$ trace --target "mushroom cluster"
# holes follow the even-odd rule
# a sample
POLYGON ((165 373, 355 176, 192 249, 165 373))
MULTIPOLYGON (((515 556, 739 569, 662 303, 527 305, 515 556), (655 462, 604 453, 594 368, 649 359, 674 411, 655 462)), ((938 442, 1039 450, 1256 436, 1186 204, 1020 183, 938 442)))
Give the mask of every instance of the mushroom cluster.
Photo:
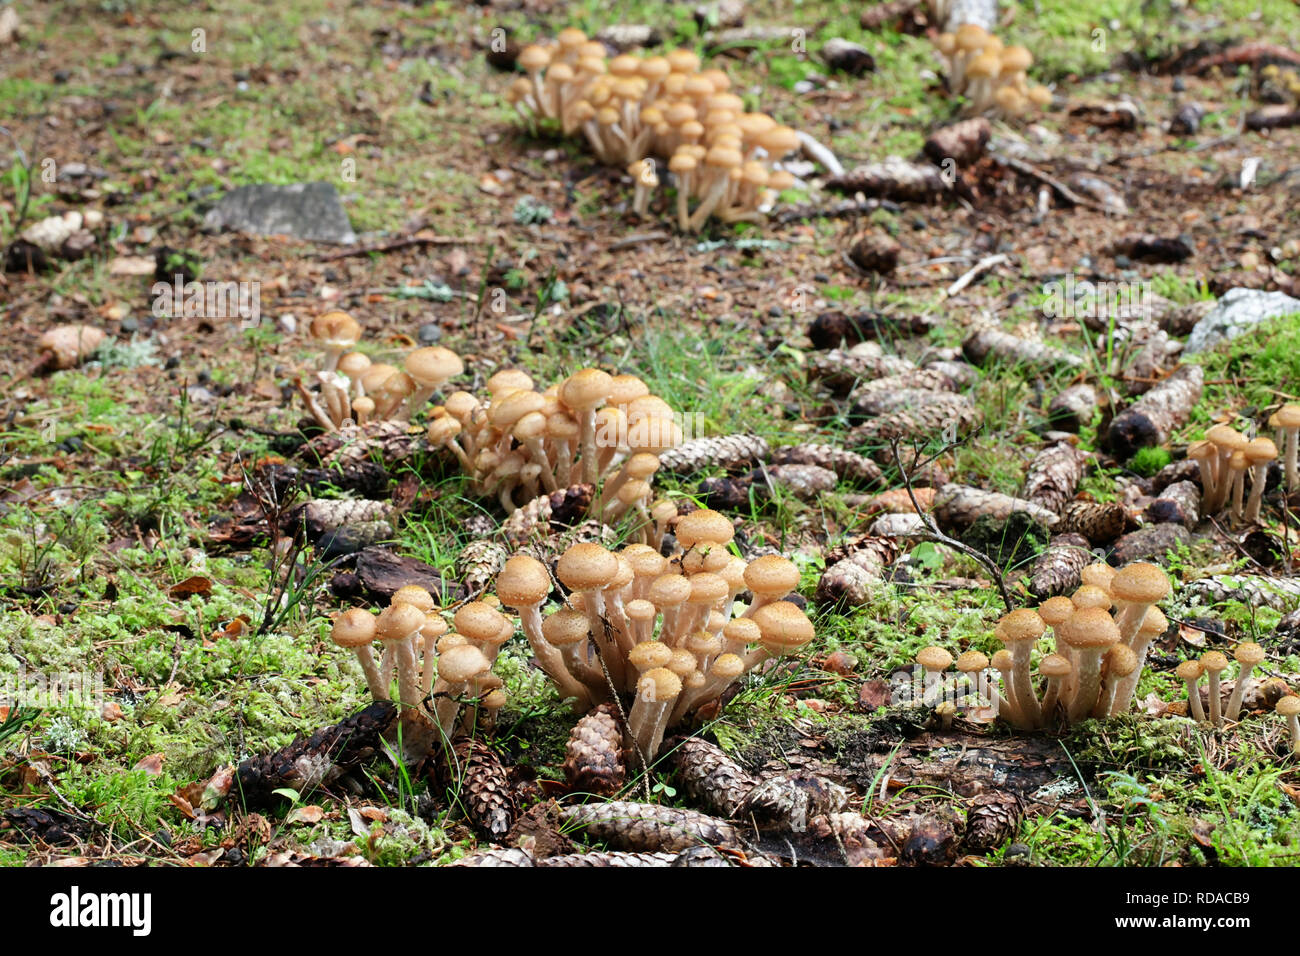
POLYGON ((1300 405, 1290 404, 1283 406, 1269 417, 1269 425, 1277 430, 1276 446, 1284 450, 1285 490, 1288 494, 1300 488, 1300 469, 1298 469, 1298 454, 1300 454, 1300 405))
MULTIPOLYGON (((1020 730, 1054 726, 1062 717, 1067 723, 1128 712, 1151 642, 1166 630, 1169 622, 1156 604, 1170 593, 1169 577, 1157 566, 1139 561, 1117 570, 1105 564, 1093 564, 1082 570, 1082 586, 1071 596, 1052 597, 1037 609, 1018 609, 1000 618, 994 633, 1005 646, 989 661, 979 652, 967 652, 957 661, 961 677, 1001 715, 1020 730), (1043 682, 1043 697, 1036 692, 1031 672, 1033 651, 1050 629, 1055 651, 1042 657, 1036 669, 1043 682), (984 669, 989 666, 1002 675, 1003 687, 1000 691, 984 669)), ((932 703, 941 695, 947 701, 947 669, 954 661, 941 647, 923 649, 916 660, 927 672, 925 702, 932 703)), ((940 713, 947 724, 951 716, 940 713)))
POLYGON ((1185 683, 1188 693, 1188 711, 1197 722, 1210 722, 1216 727, 1223 727, 1225 722, 1235 722, 1240 717, 1247 682, 1253 669, 1264 660, 1265 652, 1256 642, 1241 642, 1234 651, 1234 658, 1238 664, 1237 678, 1226 708, 1222 705, 1220 674, 1230 666, 1227 656, 1218 651, 1207 652, 1198 660, 1188 660, 1181 663, 1176 670, 1176 676, 1185 683), (1208 717, 1200 699, 1199 681, 1203 675, 1207 677, 1209 712, 1208 717))
POLYGON ((954 32, 940 34, 934 42, 947 64, 950 91, 966 99, 963 112, 973 115, 995 110, 1004 116, 1017 116, 1032 107, 1043 108, 1051 102, 1051 94, 1047 87, 1028 81, 1027 73, 1033 62, 1032 54, 1022 45, 1005 46, 1001 40, 977 24, 963 24, 954 32))
POLYGON ((487 601, 470 602, 457 609, 453 618, 455 630, 451 631, 428 591, 412 584, 396 590, 388 607, 377 615, 362 607, 345 610, 334 619, 331 635, 335 644, 356 654, 374 701, 391 700, 394 671, 397 678, 397 697, 403 726, 408 728, 431 720, 448 738, 454 734, 463 703, 471 699, 477 706, 465 713, 460 722, 472 724, 478 707, 491 719, 507 700, 502 681, 491 669, 501 646, 514 635, 514 623, 487 601), (384 647, 377 661, 371 648, 377 641, 384 647))
POLYGON ((349 420, 363 426, 371 421, 392 420, 405 421, 426 404, 439 387, 463 372, 464 366, 459 356, 444 347, 421 347, 407 355, 402 368, 377 362, 355 349, 363 334, 360 324, 345 311, 331 311, 314 318, 309 327, 311 337, 325 350, 320 367, 314 375, 319 390, 313 392, 299 380, 298 390, 310 415, 327 432, 339 431, 349 420))
MULTIPOLYGON (((1253 523, 1258 521, 1270 463, 1278 457, 1278 447, 1271 439, 1264 437, 1250 439, 1227 424, 1215 424, 1207 430, 1203 439, 1188 446, 1187 456, 1197 462, 1203 490, 1202 512, 1207 515, 1215 514, 1229 507, 1232 520, 1253 523), (1251 489, 1247 500, 1244 491, 1248 471, 1251 489)), ((1282 429, 1284 408, 1273 417, 1274 423, 1282 429)), ((1295 427, 1300 429, 1300 415, 1296 415, 1295 427)))
POLYGON ((590 506, 592 515, 612 524, 630 511, 640 514, 643 527, 650 524, 651 481, 659 466, 658 454, 679 444, 683 435, 674 410, 637 376, 586 368, 539 392, 530 376, 517 369, 500 370, 486 381, 488 396, 484 401, 465 391, 453 391, 431 410, 428 438, 432 447, 449 449, 474 481, 477 493, 496 496, 507 513, 543 492, 563 490, 578 482, 600 487, 590 506))
POLYGON ((564 135, 583 134, 599 161, 625 168, 634 181, 633 210, 644 216, 661 177, 654 156, 666 164, 676 186, 675 218, 682 231, 698 231, 711 215, 725 222, 761 220, 781 190, 795 184, 792 174, 778 167, 780 160, 801 147, 798 134, 766 114, 746 111, 742 98, 730 91, 731 81, 722 69, 702 69, 698 55, 680 48, 658 57, 623 54, 608 59, 603 45, 575 29, 565 29, 552 41, 523 48, 517 62, 528 75, 513 82, 506 98, 522 116, 557 120, 564 135))
POLYGON ((787 599, 799 582, 798 568, 783 556, 769 555, 747 562, 732 554, 728 546, 735 534, 731 521, 716 511, 701 509, 679 518, 674 529, 679 550, 671 558, 646 545, 631 544, 614 553, 595 543, 576 543, 560 556, 554 572, 567 595, 561 604, 542 616, 554 585, 545 563, 522 553, 509 558, 496 580, 496 594, 503 606, 515 609, 539 666, 576 711, 583 712, 617 696, 627 715, 624 743, 647 761, 653 760, 668 728, 675 726, 718 697, 746 672, 768 660, 795 653, 814 637, 813 625, 798 606, 787 599))

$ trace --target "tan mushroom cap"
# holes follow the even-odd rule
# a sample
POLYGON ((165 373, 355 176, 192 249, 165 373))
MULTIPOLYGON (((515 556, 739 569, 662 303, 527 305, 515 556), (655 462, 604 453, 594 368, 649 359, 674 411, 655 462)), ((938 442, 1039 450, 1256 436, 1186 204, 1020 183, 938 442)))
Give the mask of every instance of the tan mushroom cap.
POLYGON ((635 621, 653 621, 659 612, 651 601, 642 599, 636 599, 625 603, 624 612, 629 619, 635 621))
POLYGON ((1250 441, 1244 450, 1247 460, 1254 465, 1273 460, 1278 457, 1278 450, 1275 444, 1270 438, 1260 436, 1250 441))
POLYGON ((750 644, 757 643, 762 640, 762 629, 752 618, 737 618, 727 622, 723 629, 723 635, 727 640, 739 643, 750 644))
POLYGON ((1097 562, 1084 567, 1080 573, 1080 579, 1082 584, 1100 587, 1108 591, 1117 572, 1116 569, 1105 563, 1097 562))
POLYGON ((1276 427, 1287 429, 1300 427, 1300 405, 1294 404, 1283 405, 1269 420, 1276 427))
POLYGON ((612 377, 604 371, 593 368, 586 368, 577 372, 564 382, 560 390, 560 399, 568 407, 575 410, 593 409, 607 400, 614 390, 614 383, 612 377))
POLYGON ((416 585, 405 585, 393 593, 390 603, 394 604, 401 603, 410 604, 427 614, 437 607, 436 603, 429 592, 423 587, 416 585))
POLYGON ((1026 47, 1019 45, 1014 45, 1005 48, 1001 54, 1001 72, 1009 74, 1027 71, 1033 63, 1033 56, 1026 47))
POLYGON ((977 57, 967 66, 966 75, 972 78, 976 77, 985 78, 997 76, 1001 69, 1001 61, 995 53, 984 53, 977 57))
POLYGON ((690 576, 689 580, 691 591, 688 600, 688 604, 712 606, 726 599, 729 595, 729 588, 725 579, 719 575, 708 572, 700 572, 690 576))
POLYGON ((1055 654, 1049 654, 1040 661, 1038 671, 1040 675, 1050 678, 1061 678, 1069 675, 1073 669, 1071 662, 1063 656, 1055 654))
POLYGON ((1226 669, 1229 665, 1227 657, 1219 651, 1212 651, 1203 655, 1201 659, 1201 663, 1207 673, 1217 674, 1226 669))
POLYGON ((445 620, 435 614, 426 614, 425 624, 421 628, 420 633, 426 647, 436 645, 437 640, 449 632, 449 627, 445 620))
POLYGON ((1010 650, 1004 648, 996 651, 991 659, 990 664, 994 669, 1004 672, 1009 671, 1013 668, 1013 656, 1010 650))
POLYGON ((545 68, 551 62, 551 55, 545 47, 535 44, 524 47, 518 56, 517 61, 521 68, 530 73, 535 73, 545 68))
POLYGON ((637 695, 649 702, 665 702, 676 698, 682 690, 681 678, 669 668, 660 667, 649 670, 641 676, 637 683, 637 695))
POLYGON ((1212 426, 1205 432, 1205 439, 1210 441, 1222 449, 1235 451, 1244 449, 1248 441, 1242 434, 1230 426, 1221 423, 1212 426))
POLYGON ((1112 582, 1110 590, 1116 600, 1138 603, 1155 603, 1165 598, 1170 593, 1170 584, 1167 574, 1158 566, 1145 562, 1136 562, 1119 569, 1112 582))
POLYGON ((656 578, 651 584, 648 594, 649 600, 660 608, 670 608, 677 607, 685 603, 690 598, 692 590, 691 581, 684 576, 675 574, 665 574, 656 578))
POLYGON ((1201 677, 1204 672, 1204 668, 1200 661, 1193 659, 1183 661, 1176 669, 1176 676, 1182 680, 1195 682, 1201 677))
POLYGON ((1100 608, 1109 610, 1113 603, 1110 593, 1100 587, 1084 584, 1069 598, 1076 610, 1088 608, 1100 608))
POLYGON ((1113 646, 1106 654, 1107 671, 1110 676, 1125 677, 1129 675, 1136 669, 1138 661, 1136 653, 1127 645, 1121 643, 1113 646))
POLYGON ((1253 667, 1263 661, 1266 655, 1262 646, 1254 642, 1241 642, 1234 651, 1234 658, 1240 665, 1253 667))
POLYGON ((1101 608, 1086 608, 1076 612, 1071 618, 1060 626, 1059 632, 1065 643, 1075 649, 1105 648, 1115 644, 1120 640, 1120 635, 1113 619, 1107 611, 1101 608))
POLYGON ((790 650, 800 647, 812 640, 815 635, 814 627, 803 611, 791 602, 779 601, 764 606, 754 613, 752 618, 761 630, 763 645, 771 647, 778 647, 784 650, 790 650))
POLYGON ((1300 696, 1292 695, 1288 695, 1279 699, 1275 706, 1275 712, 1282 716, 1289 717, 1300 715, 1300 696))
POLYGON ((490 664, 485 655, 473 644, 466 643, 449 648, 440 655, 438 662, 438 676, 451 685, 464 683, 490 670, 490 664))
POLYGON ((656 641, 647 641, 634 645, 628 653, 628 661, 640 671, 648 671, 655 668, 665 668, 671 662, 673 649, 664 643, 656 641))
POLYGON ((989 666, 989 659, 985 654, 974 650, 969 650, 959 655, 955 663, 956 669, 961 672, 968 673, 981 671, 989 666))
POLYGON ((375 614, 361 608, 351 608, 341 613, 334 621, 331 633, 331 637, 335 644, 342 647, 352 648, 371 644, 375 639, 377 627, 375 614))
POLYGON ((1073 614, 1076 608, 1074 604, 1070 598, 1062 595, 1050 598, 1039 607, 1038 614, 1045 624, 1054 628, 1073 614))
POLYGON ((697 630, 688 636, 684 646, 695 655, 705 657, 712 657, 721 651, 723 646, 721 636, 712 634, 705 630, 697 630))
POLYGON ((995 636, 1004 643, 1013 643, 1023 641, 1037 640, 1047 630, 1043 620, 1034 610, 1021 608, 1011 612, 1000 619, 995 629, 995 636))
POLYGON ((493 641, 501 632, 508 619, 492 606, 482 601, 474 601, 466 604, 457 610, 453 618, 455 629, 472 641, 493 641))
POLYGON ((745 669, 743 659, 737 655, 729 653, 725 653, 718 656, 709 667, 709 676, 729 683, 743 674, 745 669))
POLYGON ((735 529, 730 520, 720 513, 711 509, 699 509, 684 516, 679 520, 675 532, 678 543, 686 550, 704 542, 724 545, 729 543, 734 539, 735 529))
POLYGON ((344 347, 355 345, 361 336, 361 326, 349 313, 334 309, 313 319, 310 325, 310 332, 313 337, 332 347, 344 347))
POLYGON ((376 636, 381 641, 387 642, 404 640, 411 635, 417 632, 425 625, 426 615, 416 606, 404 602, 392 604, 381 612, 376 623, 376 636))
POLYGON ((971 50, 982 49, 989 39, 989 33, 979 25, 971 23, 964 23, 959 26, 955 33, 954 39, 958 48, 967 51, 971 50))
POLYGON ((1156 635, 1164 633, 1169 627, 1168 619, 1159 607, 1152 605, 1147 611, 1139 628, 1139 633, 1156 635))
POLYGON ((744 583, 756 595, 779 598, 795 590, 799 584, 800 574, 797 566, 791 560, 779 555, 763 555, 750 562, 746 567, 744 573, 744 583))
POLYGON ((599 544, 592 542, 581 542, 572 546, 561 556, 556 568, 556 575, 567 588, 578 591, 604 588, 619 574, 619 563, 616 556, 599 544))
POLYGON ((531 377, 523 371, 518 369, 509 368, 500 370, 492 375, 486 382, 486 386, 490 395, 494 397, 516 389, 533 390, 534 383, 531 377))
POLYGON ((945 649, 938 646, 929 646, 919 651, 915 659, 927 672, 941 672, 953 664, 953 656, 945 649))
POLYGON ((514 555, 507 560, 496 580, 496 592, 503 605, 509 608, 519 608, 537 605, 544 601, 551 588, 551 580, 544 565, 538 560, 526 555, 514 555))
POLYGON ((544 618, 542 629, 543 637, 550 644, 560 647, 581 642, 589 634, 589 622, 584 612, 570 608, 562 608, 544 618))
POLYGON ((463 362, 457 354, 449 349, 437 345, 418 349, 409 354, 404 364, 406 371, 415 381, 426 386, 437 386, 464 372, 463 362))

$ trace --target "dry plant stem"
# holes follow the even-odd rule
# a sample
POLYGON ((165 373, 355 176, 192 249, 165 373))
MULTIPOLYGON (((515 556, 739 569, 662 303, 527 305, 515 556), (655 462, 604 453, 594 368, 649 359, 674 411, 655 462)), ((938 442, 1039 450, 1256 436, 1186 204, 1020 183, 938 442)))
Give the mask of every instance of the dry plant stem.
MULTIPOLYGON (((996 584, 1009 614, 1015 609, 1002 574, 991 558, 975 549, 942 533, 929 513, 923 510, 917 501, 910 472, 903 467, 898 448, 899 444, 897 438, 889 441, 892 455, 914 509, 924 525, 924 532, 917 537, 944 545, 975 560, 988 571, 996 584)), ((945 445, 935 457, 915 463, 919 469, 959 445, 959 441, 945 445)))

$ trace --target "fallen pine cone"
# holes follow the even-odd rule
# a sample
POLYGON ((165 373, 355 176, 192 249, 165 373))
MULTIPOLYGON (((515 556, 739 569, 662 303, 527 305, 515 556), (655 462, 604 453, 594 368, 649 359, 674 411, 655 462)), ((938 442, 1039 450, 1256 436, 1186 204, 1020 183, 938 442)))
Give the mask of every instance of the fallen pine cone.
POLYGON ((879 416, 849 431, 849 439, 853 444, 866 445, 877 444, 895 439, 908 441, 950 433, 954 439, 976 430, 982 422, 982 412, 962 396, 949 393, 937 393, 929 403, 879 416))
POLYGON ((831 471, 843 482, 869 485, 879 482, 882 476, 881 469, 874 461, 860 454, 833 445, 814 443, 805 443, 797 445, 780 447, 772 452, 772 463, 778 465, 810 465, 831 471))
POLYGON ((1058 523, 1058 516, 1053 512, 1033 502, 999 493, 959 484, 947 484, 935 495, 933 513, 936 521, 944 531, 960 531, 966 529, 982 516, 1004 520, 1016 511, 1024 512, 1035 521, 1050 528, 1058 523))
POLYGON ((1000 360, 1008 364, 1024 364, 1037 369, 1050 371, 1061 368, 1078 368, 1084 364, 1083 359, 1067 351, 1035 341, 1027 340, 992 327, 974 331, 962 344, 963 351, 969 361, 980 366, 991 360, 1000 360))
POLYGON ((586 792, 608 797, 618 792, 626 781, 626 768, 623 758, 623 738, 612 704, 602 704, 582 717, 572 729, 566 748, 563 769, 570 792, 586 792))
POLYGON ((727 846, 739 846, 739 834, 735 827, 725 821, 693 811, 627 801, 614 801, 561 808, 561 815, 568 823, 585 831, 590 838, 622 849, 634 851, 678 851, 702 843, 727 846))
POLYGON ((1199 523, 1200 517, 1201 494, 1198 486, 1190 481, 1179 481, 1169 485, 1148 505, 1145 513, 1147 520, 1153 523, 1179 523, 1190 531, 1199 523))
POLYGON ((460 737, 453 741, 449 751, 444 750, 433 766, 434 784, 447 793, 449 800, 460 804, 474 827, 490 838, 500 840, 509 831, 514 819, 515 805, 508 775, 496 753, 485 743, 477 738, 460 737))
POLYGON ((924 143, 923 152, 936 166, 942 166, 945 160, 950 159, 960 166, 967 166, 975 162, 984 152, 991 135, 990 121, 982 117, 975 117, 942 127, 931 133, 924 143))
POLYGON ((1181 589, 1181 596, 1190 604, 1213 605, 1232 600, 1256 607, 1266 607, 1280 611, 1292 606, 1300 595, 1300 578, 1272 578, 1259 575, 1218 575, 1189 582, 1181 589))
POLYGON ((495 848, 493 849, 471 853, 447 865, 454 867, 503 867, 507 868, 534 867, 536 863, 532 855, 527 850, 511 848, 495 848))
POLYGON ((534 864, 539 867, 568 868, 616 867, 620 868, 665 867, 673 866, 679 855, 673 852, 635 852, 613 851, 595 851, 586 853, 563 854, 542 858, 534 864))
POLYGON ((925 814, 915 819, 901 842, 899 860, 901 864, 911 866, 949 866, 956 860, 961 842, 956 821, 947 815, 925 814))
POLYGON ((928 164, 913 163, 896 156, 889 156, 884 161, 859 166, 826 181, 826 188, 852 196, 859 193, 869 198, 887 199, 902 202, 928 202, 946 193, 949 189, 938 168, 928 164))
POLYGON ((1059 514, 1067 502, 1071 500, 1083 475, 1086 458, 1085 454, 1067 442, 1058 442, 1041 450, 1030 463, 1022 493, 1023 498, 1059 514))
POLYGON ((890 274, 896 268, 902 249, 901 245, 889 235, 877 232, 864 232, 853 239, 848 251, 848 259, 865 273, 890 274))
MULTIPOLYGON (((835 395, 845 395, 862 381, 904 375, 917 370, 915 364, 905 358, 881 354, 873 354, 868 350, 861 349, 863 345, 874 345, 874 343, 862 343, 850 350, 833 349, 810 357, 807 366, 808 381, 821 383, 835 395)), ((874 351, 879 351, 878 345, 874 351)))
POLYGON ((864 514, 884 513, 893 514, 913 514, 916 510, 912 499, 915 495, 916 503, 924 512, 932 509, 935 495, 935 488, 913 488, 912 495, 909 495, 906 488, 889 489, 876 495, 865 502, 862 508, 864 514))
POLYGON ((309 540, 315 541, 328 532, 333 531, 345 525, 385 521, 392 516, 394 508, 389 502, 363 499, 314 499, 292 509, 283 519, 281 530, 289 535, 299 527, 304 529, 309 540))
POLYGON ((755 476, 756 480, 761 476, 770 483, 788 490, 795 497, 804 501, 811 501, 824 492, 834 490, 838 482, 838 477, 835 472, 813 464, 783 464, 767 466, 756 470, 755 476))
MULTIPOLYGON (((958 388, 963 387, 965 383, 958 381, 946 370, 946 366, 953 363, 941 363, 941 366, 929 366, 925 368, 864 382, 855 387, 849 397, 855 403, 863 403, 876 393, 890 393, 905 389, 913 389, 940 392, 953 392, 958 388)), ((962 368, 971 368, 963 364, 962 368)))
POLYGON ((693 802, 709 812, 724 818, 734 818, 742 802, 758 781, 739 764, 714 744, 695 737, 685 739, 669 750, 669 760, 686 796, 693 802))
POLYGON ((770 450, 767 441, 755 435, 740 434, 724 436, 694 439, 659 454, 661 470, 669 474, 687 474, 716 469, 731 471, 748 468, 767 459, 770 450))
POLYGON ((1041 601, 1053 596, 1071 593, 1081 585, 1081 570, 1096 559, 1087 537, 1074 533, 1063 533, 1051 537, 1048 546, 1035 560, 1030 573, 1029 590, 1034 597, 1041 601))
POLYGON ((506 548, 497 542, 485 539, 478 539, 467 544, 455 562, 463 585, 467 594, 480 594, 487 590, 504 565, 508 555, 506 548))
POLYGON ((1108 430, 1109 447, 1118 459, 1127 460, 1140 448, 1165 444, 1174 430, 1187 422, 1192 409, 1201 397, 1204 373, 1200 365, 1185 365, 1113 419, 1108 430))
POLYGON ((1012 791, 988 791, 974 797, 967 806, 967 815, 963 847, 968 853, 985 854, 994 850, 1013 839, 1018 833, 1024 810, 1022 800, 1012 791))
POLYGON ((822 573, 815 591, 815 601, 822 606, 863 606, 869 603, 877 586, 883 582, 885 569, 897 558, 898 550, 896 542, 887 538, 872 538, 859 542, 853 552, 832 564, 822 573))
POLYGON ((797 769, 768 776, 758 782, 744 798, 737 810, 738 818, 753 822, 761 829, 772 827, 800 831, 806 829, 809 820, 814 816, 842 811, 847 804, 848 791, 826 777, 803 770, 797 769))
POLYGON ((1123 533, 1127 520, 1126 513, 1123 506, 1117 503, 1100 503, 1088 501, 1071 501, 1064 506, 1056 530, 1061 533, 1071 532, 1082 535, 1094 546, 1106 544, 1113 541, 1123 533))
POLYGON ((1097 410, 1098 402, 1096 391, 1090 385, 1080 384, 1065 389, 1054 397, 1049 404, 1047 418, 1052 427, 1065 431, 1077 432, 1083 427, 1090 424, 1097 410))
POLYGON ((876 390, 858 394, 854 399, 850 414, 855 418, 872 418, 901 410, 915 408, 929 404, 942 403, 969 406, 973 405, 969 397, 955 393, 949 390, 936 390, 920 388, 902 388, 890 390, 876 390))

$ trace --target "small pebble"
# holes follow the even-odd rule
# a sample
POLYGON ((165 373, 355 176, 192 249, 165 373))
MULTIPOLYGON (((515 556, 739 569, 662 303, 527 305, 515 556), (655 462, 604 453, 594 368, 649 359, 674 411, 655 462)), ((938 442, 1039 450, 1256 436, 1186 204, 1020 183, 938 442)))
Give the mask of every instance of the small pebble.
POLYGON ((440 324, 436 322, 429 322, 421 325, 417 333, 419 341, 421 345, 432 345, 436 343, 441 339, 443 332, 440 324))

